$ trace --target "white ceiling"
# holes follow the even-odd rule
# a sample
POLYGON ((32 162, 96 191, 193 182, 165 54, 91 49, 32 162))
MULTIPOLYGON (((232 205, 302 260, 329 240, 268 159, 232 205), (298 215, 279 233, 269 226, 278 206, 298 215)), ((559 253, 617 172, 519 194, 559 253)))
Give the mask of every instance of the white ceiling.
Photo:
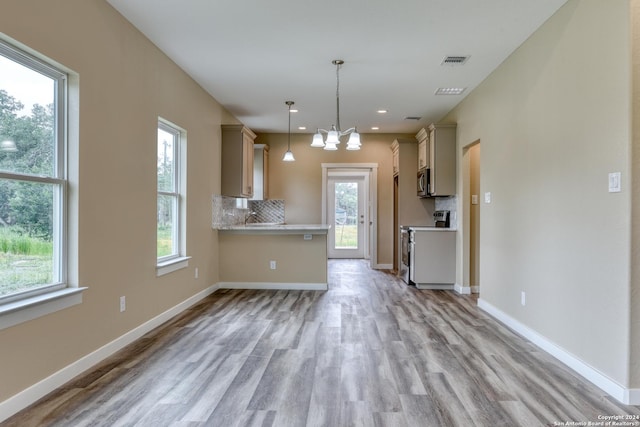
POLYGON ((288 122, 286 100, 293 100, 300 113, 292 114, 292 132, 314 132, 317 127, 327 129, 336 122, 336 69, 331 60, 342 59, 345 63, 340 70, 340 119, 343 130, 356 125, 361 133, 371 132, 371 126, 379 126, 381 133, 412 133, 432 122, 438 121, 480 83, 567 0, 207 0, 106 0, 244 124, 257 132, 286 132, 288 122), (471 56, 464 66, 442 66, 442 60, 446 55, 471 56), (435 96, 438 87, 465 87, 463 95, 435 96), (422 117, 420 121, 406 120, 407 115, 422 117), (387 109, 385 116, 377 113, 377 109, 387 109), (307 126, 307 131, 298 131, 297 126, 307 126))

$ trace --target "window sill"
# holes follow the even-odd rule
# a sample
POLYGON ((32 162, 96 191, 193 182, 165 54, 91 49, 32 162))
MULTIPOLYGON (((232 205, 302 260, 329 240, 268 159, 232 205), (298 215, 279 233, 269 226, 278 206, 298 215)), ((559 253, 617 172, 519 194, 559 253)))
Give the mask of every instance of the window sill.
POLYGON ((176 258, 160 263, 158 263, 156 269, 156 273, 157 277, 159 277, 181 269, 188 267, 188 260, 192 258, 189 256, 184 257, 180 257, 176 258))
POLYGON ((39 295, 21 300, 1 305, 0 308, 0 330, 59 311, 78 304, 82 303, 82 292, 89 288, 83 287, 72 287, 39 295))

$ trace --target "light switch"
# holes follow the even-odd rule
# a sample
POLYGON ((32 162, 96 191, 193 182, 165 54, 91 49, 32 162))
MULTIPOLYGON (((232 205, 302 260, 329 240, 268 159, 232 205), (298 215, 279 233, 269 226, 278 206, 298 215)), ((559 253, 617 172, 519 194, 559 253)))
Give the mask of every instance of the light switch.
POLYGON ((619 172, 615 172, 613 173, 609 173, 608 178, 608 191, 611 192, 621 192, 621 173, 619 172))
POLYGON ((471 204, 473 205, 477 205, 478 203, 478 195, 475 195, 475 194, 471 196, 471 204))
POLYGON ((484 195, 484 201, 486 204, 490 204, 491 202, 491 192, 485 192, 484 195))

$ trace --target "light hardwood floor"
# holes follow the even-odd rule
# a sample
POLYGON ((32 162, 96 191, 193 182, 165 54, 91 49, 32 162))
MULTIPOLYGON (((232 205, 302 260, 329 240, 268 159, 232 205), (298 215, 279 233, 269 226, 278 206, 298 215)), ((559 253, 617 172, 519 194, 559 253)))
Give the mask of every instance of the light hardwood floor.
POLYGON ((285 291, 223 290, 216 293, 1 425, 5 426, 329 426, 549 426, 568 421, 598 422, 601 415, 640 415, 640 407, 622 406, 542 351, 477 309, 474 296, 462 296, 446 291, 420 291, 406 285, 388 272, 370 270, 364 260, 329 261, 329 291, 285 291))

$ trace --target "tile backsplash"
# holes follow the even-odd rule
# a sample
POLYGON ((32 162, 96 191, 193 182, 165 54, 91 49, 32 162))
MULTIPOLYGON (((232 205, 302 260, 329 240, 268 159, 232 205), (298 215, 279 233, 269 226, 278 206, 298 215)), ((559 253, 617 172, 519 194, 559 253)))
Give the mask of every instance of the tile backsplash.
POLYGON ((446 210, 450 211, 450 227, 456 229, 457 229, 457 196, 452 196, 448 197, 435 197, 435 210, 446 210))
POLYGON ((212 228, 218 228, 223 226, 236 225, 241 225, 247 223, 284 223, 284 200, 250 200, 242 198, 237 198, 219 195, 213 195, 212 200, 212 228))

